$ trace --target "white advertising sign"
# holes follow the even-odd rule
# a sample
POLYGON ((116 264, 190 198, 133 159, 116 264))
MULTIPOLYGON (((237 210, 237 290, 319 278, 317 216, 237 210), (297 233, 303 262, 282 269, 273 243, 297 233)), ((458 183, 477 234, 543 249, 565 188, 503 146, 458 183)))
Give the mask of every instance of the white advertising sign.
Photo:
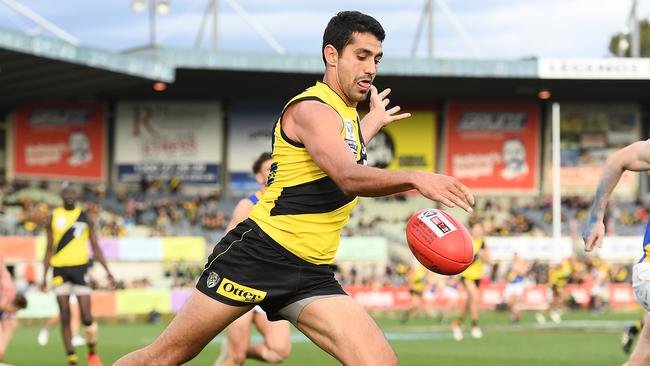
POLYGON ((181 102, 127 102, 118 104, 115 132, 115 164, 117 168, 117 180, 121 182, 139 182, 144 175, 149 179, 158 179, 164 181, 176 176, 186 183, 217 183, 222 160, 223 121, 220 103, 213 102, 207 103, 181 102))

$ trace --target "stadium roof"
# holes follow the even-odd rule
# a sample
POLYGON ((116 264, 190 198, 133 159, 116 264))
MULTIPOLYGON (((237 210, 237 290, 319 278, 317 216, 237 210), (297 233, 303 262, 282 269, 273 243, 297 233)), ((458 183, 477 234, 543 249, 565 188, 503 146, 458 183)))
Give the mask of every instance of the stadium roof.
MULTIPOLYGON (((200 51, 180 49, 144 49, 122 54, 85 46, 73 46, 57 39, 41 36, 30 36, 20 32, 0 28, 0 107, 10 107, 19 103, 47 99, 59 99, 80 97, 123 98, 182 98, 284 98, 321 76, 324 68, 320 56, 308 55, 285 55, 200 51), (152 81, 161 81, 171 84, 164 94, 154 92, 151 87, 152 81), (287 91, 278 91, 278 85, 282 85, 287 91)), ((540 88, 551 88, 554 97, 596 99, 645 100, 650 78, 650 59, 528 59, 524 60, 436 59, 385 59, 381 63, 378 86, 387 85, 396 90, 395 96, 416 103, 455 98, 481 100, 535 100, 540 88)))

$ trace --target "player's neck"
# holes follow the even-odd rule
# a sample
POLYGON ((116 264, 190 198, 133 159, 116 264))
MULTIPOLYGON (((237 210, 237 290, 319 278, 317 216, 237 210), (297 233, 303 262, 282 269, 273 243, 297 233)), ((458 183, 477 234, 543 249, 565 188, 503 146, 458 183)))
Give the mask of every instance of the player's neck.
POLYGON ((74 210, 76 208, 76 204, 70 204, 72 205, 64 204, 63 206, 65 210, 69 210, 67 211, 74 210))
POLYGON ((347 96, 343 91, 343 89, 337 79, 335 74, 326 72, 322 82, 325 84, 341 98, 348 107, 352 107, 356 108, 357 102, 350 99, 347 96))

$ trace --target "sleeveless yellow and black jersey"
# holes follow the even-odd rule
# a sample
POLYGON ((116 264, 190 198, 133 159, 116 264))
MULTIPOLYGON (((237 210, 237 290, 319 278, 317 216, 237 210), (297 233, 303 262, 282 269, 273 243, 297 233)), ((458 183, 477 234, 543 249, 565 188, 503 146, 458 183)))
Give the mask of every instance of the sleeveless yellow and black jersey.
POLYGON ((424 292, 426 285, 426 281, 425 283, 427 273, 425 268, 421 267, 417 267, 416 269, 412 270, 407 279, 409 288, 412 292, 413 291, 421 293, 424 292))
POLYGON ((61 207, 53 210, 52 217, 51 227, 53 239, 53 255, 49 263, 54 267, 63 267, 83 265, 88 263, 89 259, 89 251, 87 246, 89 238, 89 220, 85 212, 78 208, 71 210, 67 210, 61 207))
POLYGON ((485 243, 484 239, 473 239, 472 241, 474 253, 474 259, 471 265, 464 271, 460 274, 463 278, 471 280, 478 280, 482 278, 483 274, 483 260, 480 258, 479 253, 481 250, 485 248, 485 243))
POLYGON ((567 285, 571 276, 572 272, 571 264, 567 261, 563 261, 561 265, 552 268, 549 275, 549 281, 552 286, 556 287, 561 288, 567 285))
POLYGON ((341 137, 348 145, 358 164, 366 164, 366 153, 356 108, 347 106, 340 96, 324 83, 319 82, 288 102, 274 127, 272 146, 272 163, 268 179, 268 188, 249 216, 266 233, 273 239, 298 257, 315 264, 327 264, 332 263, 339 245, 341 229, 348 223, 350 214, 357 202, 357 197, 345 195, 330 177, 316 165, 305 146, 288 138, 282 129, 282 116, 289 106, 302 101, 312 100, 327 104, 335 110, 341 118, 341 137))

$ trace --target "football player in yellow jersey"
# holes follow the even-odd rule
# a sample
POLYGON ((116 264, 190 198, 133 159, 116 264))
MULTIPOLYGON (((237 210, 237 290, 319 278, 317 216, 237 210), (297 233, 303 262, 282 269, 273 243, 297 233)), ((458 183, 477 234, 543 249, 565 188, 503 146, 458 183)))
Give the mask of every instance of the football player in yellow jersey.
POLYGON ((474 261, 467 269, 460 274, 461 279, 461 283, 465 288, 467 292, 467 300, 458 318, 452 324, 452 334, 454 339, 458 341, 462 340, 463 336, 461 326, 469 312, 471 319, 471 329, 470 333, 473 338, 482 338, 483 334, 478 324, 480 299, 479 284, 484 272, 484 264, 490 264, 491 260, 489 250, 485 242, 484 231, 483 225, 477 222, 472 225, 471 234, 474 248, 474 261))
MULTIPOLYGON (((591 211, 582 233, 586 251, 590 252, 597 247, 601 247, 605 233, 604 218, 607 205, 612 192, 625 171, 650 171, 650 139, 633 143, 617 151, 609 157, 603 169, 602 175, 597 187, 591 211)), ((633 286, 636 300, 644 307, 646 311, 650 312, 650 221, 647 225, 642 245, 642 255, 638 263, 633 267, 633 286)), ((631 366, 650 365, 650 327, 645 326, 642 331, 636 346, 626 365, 631 366)))
MULTIPOLYGON (((255 359, 271 363, 279 363, 286 359, 291 352, 290 325, 287 321, 280 321, 272 322, 267 319, 265 312, 258 305, 253 310, 243 315, 227 327, 227 342, 222 347, 220 356, 215 363, 215 366, 243 365, 247 358, 255 359), (265 342, 249 345, 250 329, 253 322, 264 339, 265 342)), ((272 160, 271 153, 265 152, 260 155, 253 165, 252 169, 256 179, 261 187, 257 192, 239 201, 234 210, 231 220, 226 229, 228 231, 236 227, 239 222, 244 221, 265 190, 272 160)))
POLYGON ((216 245, 194 292, 169 326, 153 344, 119 359, 116 365, 178 365, 191 359, 226 326, 257 304, 264 308, 270 320, 287 319, 317 345, 345 365, 397 365, 396 356, 381 330, 364 309, 346 294, 334 277, 331 267, 338 247, 341 229, 346 225, 359 196, 383 196, 414 189, 427 198, 470 211, 474 196, 455 178, 422 171, 383 170, 366 166, 365 146, 381 128, 394 121, 405 118, 410 114, 398 114, 399 106, 387 109, 389 88, 379 93, 373 84, 382 55, 383 28, 373 17, 354 11, 339 12, 330 20, 324 32, 322 50, 325 72, 323 80, 291 100, 276 121, 273 132, 273 161, 266 191, 247 219, 232 230, 216 245), (365 101, 370 96, 370 112, 360 122, 356 109, 357 103, 365 101))
POLYGON ((412 266, 411 267, 406 274, 406 281, 409 289, 410 299, 410 306, 405 311, 401 319, 401 323, 406 323, 411 315, 424 306, 424 293, 427 288, 427 270, 418 263, 412 266))
POLYGON ((566 259, 560 262, 549 264, 548 275, 548 280, 547 284, 552 295, 547 308, 535 314, 538 323, 543 324, 546 322, 546 314, 550 317, 553 322, 557 323, 561 322, 561 313, 565 306, 568 296, 566 286, 569 282, 571 275, 572 277, 573 268, 569 259, 566 259))
POLYGON ((63 202, 63 207, 56 208, 46 220, 47 244, 44 260, 44 267, 42 287, 44 290, 49 267, 53 267, 53 276, 51 284, 59 306, 62 335, 69 365, 77 365, 78 361, 72 341, 70 302, 70 295, 74 294, 77 298, 81 315, 81 321, 85 327, 88 350, 87 358, 89 366, 98 366, 102 364, 96 352, 96 347, 98 327, 92 316, 90 295, 92 291, 86 282, 86 278, 90 255, 88 248, 88 241, 91 245, 95 259, 100 262, 106 271, 109 282, 112 286, 114 279, 109 270, 96 236, 94 223, 87 213, 77 206, 76 202, 80 194, 80 189, 76 184, 64 183, 61 195, 63 202))

